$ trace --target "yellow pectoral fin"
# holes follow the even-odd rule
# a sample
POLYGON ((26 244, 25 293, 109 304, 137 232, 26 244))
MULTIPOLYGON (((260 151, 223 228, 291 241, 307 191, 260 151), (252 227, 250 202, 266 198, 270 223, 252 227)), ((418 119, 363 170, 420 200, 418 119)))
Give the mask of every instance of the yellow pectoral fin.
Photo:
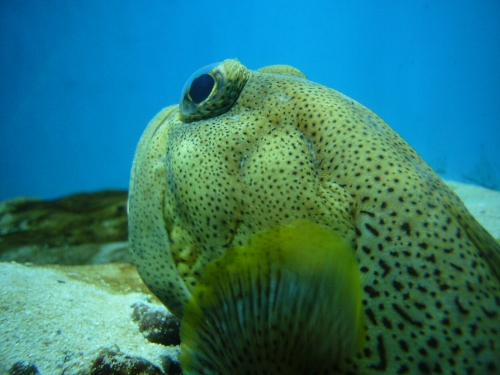
POLYGON ((321 371, 341 368, 345 360, 352 357, 362 346, 364 338, 361 297, 362 289, 359 268, 352 247, 332 231, 311 222, 300 220, 290 225, 277 227, 255 235, 245 246, 232 249, 221 258, 210 264, 186 307, 181 327, 181 354, 180 359, 186 374, 215 373, 219 374, 260 373, 286 374, 315 373, 321 371))

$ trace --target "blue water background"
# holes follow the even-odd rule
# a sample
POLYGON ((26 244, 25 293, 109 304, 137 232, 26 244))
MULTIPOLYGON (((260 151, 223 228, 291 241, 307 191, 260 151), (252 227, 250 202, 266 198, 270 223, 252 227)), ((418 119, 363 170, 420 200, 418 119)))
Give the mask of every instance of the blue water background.
POLYGON ((376 112, 409 142, 443 177, 495 188, 500 188, 500 1, 274 1, 266 0, 244 1, 51 1, 1 0, 0 8, 0 200, 17 196, 52 198, 70 193, 110 188, 127 188, 135 147, 147 123, 161 108, 178 102, 183 85, 193 72, 210 63, 236 57, 251 70, 271 64, 289 64, 298 67, 312 80, 339 90, 376 112))

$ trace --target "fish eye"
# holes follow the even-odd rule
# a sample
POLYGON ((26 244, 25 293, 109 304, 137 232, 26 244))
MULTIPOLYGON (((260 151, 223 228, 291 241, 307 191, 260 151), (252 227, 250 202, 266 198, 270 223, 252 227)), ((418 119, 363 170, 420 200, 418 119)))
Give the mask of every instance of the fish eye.
POLYGON ((202 74, 194 79, 191 84, 189 90, 189 95, 192 100, 196 105, 208 98, 212 91, 215 85, 215 80, 211 75, 207 74, 202 74))
POLYGON ((197 120, 206 119, 220 115, 228 111, 236 101, 249 76, 249 71, 236 60, 226 60, 220 63, 217 63, 206 66, 196 71, 188 80, 184 86, 180 100, 180 120, 184 122, 191 122, 197 120))
POLYGON ((206 66, 193 73, 184 85, 180 100, 180 108, 181 120, 187 122, 203 118, 209 117, 202 109, 206 107, 209 102, 213 102, 220 95, 221 91, 224 87, 224 76, 223 65, 220 63, 215 63, 206 66), (200 116, 202 111, 205 116, 200 116))

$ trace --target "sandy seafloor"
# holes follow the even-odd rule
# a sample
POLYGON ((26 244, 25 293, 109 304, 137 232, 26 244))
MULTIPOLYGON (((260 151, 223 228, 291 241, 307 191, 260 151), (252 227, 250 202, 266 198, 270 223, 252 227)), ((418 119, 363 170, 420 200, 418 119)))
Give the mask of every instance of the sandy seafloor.
MULTIPOLYGON (((176 359, 179 350, 177 346, 165 346, 152 343, 145 339, 137 325, 131 318, 134 304, 141 303, 155 310, 167 313, 166 309, 145 292, 134 268, 124 265, 111 265, 91 266, 67 267, 23 265, 15 263, 0 263, 0 374, 7 374, 14 363, 22 361, 36 365, 42 375, 64 374, 68 375, 89 373, 90 366, 103 347, 134 357, 141 357, 161 368, 166 368, 170 358, 176 359), (126 283, 120 281, 127 267, 131 269, 126 283)), ((495 238, 500 238, 500 192, 474 186, 448 181, 448 185, 459 195, 472 213, 495 238)))
POLYGON ((21 361, 36 365, 41 374, 78 374, 97 358, 102 347, 120 352, 130 356, 143 358, 161 368, 169 358, 177 358, 178 347, 169 347, 152 343, 145 339, 132 317, 134 304, 144 304, 152 309, 167 313, 167 309, 139 290, 127 289, 118 292, 109 282, 110 275, 116 272, 114 267, 126 267, 126 265, 78 266, 59 269, 39 266, 26 266, 15 263, 2 263, 0 269, 0 374, 7 374, 14 363, 21 361), (88 266, 107 276, 102 278, 89 277, 88 266))

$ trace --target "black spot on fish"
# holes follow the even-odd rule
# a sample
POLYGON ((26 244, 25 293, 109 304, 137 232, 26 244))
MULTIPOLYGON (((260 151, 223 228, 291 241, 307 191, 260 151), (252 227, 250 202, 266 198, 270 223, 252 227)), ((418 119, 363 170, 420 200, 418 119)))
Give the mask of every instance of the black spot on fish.
POLYGON ((406 374, 409 372, 409 368, 406 364, 402 364, 399 369, 398 369, 396 373, 397 375, 406 374))
POLYGON ((386 370, 387 366, 387 362, 386 353, 384 342, 382 335, 378 335, 377 338, 377 352, 379 356, 380 360, 378 364, 373 365, 370 365, 370 368, 372 368, 376 370, 382 371, 386 370))
POLYGON ((425 362, 419 362, 418 365, 418 367, 422 374, 432 374, 431 369, 427 363, 425 362))
POLYGON ((465 315, 467 315, 471 312, 470 311, 464 308, 461 304, 457 296, 454 301, 455 303, 458 308, 459 312, 465 315))
POLYGON ((426 243, 419 243, 418 246, 423 249, 426 250, 428 248, 428 244, 426 243))
POLYGON ((449 264, 454 268, 459 271, 462 272, 464 272, 464 269, 461 267, 454 264, 450 262, 449 264))
POLYGON ((393 286, 398 292, 402 290, 404 288, 403 284, 402 284, 399 282, 395 280, 393 282, 393 286))
POLYGON ((411 228, 410 224, 406 222, 407 223, 402 224, 400 227, 407 235, 411 235, 411 228))
POLYGON ((389 329, 392 329, 392 323, 385 317, 383 317, 382 322, 385 327, 389 329))
POLYGON ((486 310, 482 305, 481 308, 485 314, 488 318, 493 318, 497 316, 497 312, 495 311, 489 312, 491 311, 486 310))
POLYGON ((393 302, 392 306, 397 313, 405 320, 413 325, 418 326, 416 327, 421 327, 424 325, 420 322, 415 320, 408 315, 398 304, 394 303, 393 302))
POLYGON ((480 353, 481 351, 485 349, 485 346, 482 344, 478 344, 477 346, 473 346, 472 348, 473 350, 476 355, 480 353))
POLYGON ((375 298, 380 296, 380 292, 374 289, 373 287, 369 286, 365 286, 363 290, 369 294, 371 298, 375 298))
POLYGON ((439 343, 438 342, 434 337, 430 337, 426 342, 429 347, 430 345, 430 347, 435 349, 437 348, 439 343))
POLYGON ((439 287, 440 291, 445 291, 451 288, 450 287, 448 284, 441 284, 439 287))
POLYGON ((433 254, 429 256, 424 258, 425 260, 430 262, 434 264, 436 263, 435 255, 433 254))
POLYGON ((381 259, 380 258, 379 263, 380 267, 384 270, 382 277, 386 277, 389 272, 390 272, 391 268, 386 262, 381 259))
POLYGON ((368 223, 366 223, 365 226, 373 235, 378 237, 379 236, 379 232, 372 226, 368 223))
POLYGON ((404 352, 408 353, 409 351, 409 347, 406 341, 402 340, 400 340, 398 341, 399 345, 404 352))
POLYGON ((407 271, 409 275, 416 277, 420 276, 419 275, 418 273, 413 267, 409 266, 408 268, 407 266, 407 271))
POLYGON ((366 309, 365 312, 367 316, 374 325, 377 325, 377 321, 376 320, 375 315, 371 309, 366 309))

